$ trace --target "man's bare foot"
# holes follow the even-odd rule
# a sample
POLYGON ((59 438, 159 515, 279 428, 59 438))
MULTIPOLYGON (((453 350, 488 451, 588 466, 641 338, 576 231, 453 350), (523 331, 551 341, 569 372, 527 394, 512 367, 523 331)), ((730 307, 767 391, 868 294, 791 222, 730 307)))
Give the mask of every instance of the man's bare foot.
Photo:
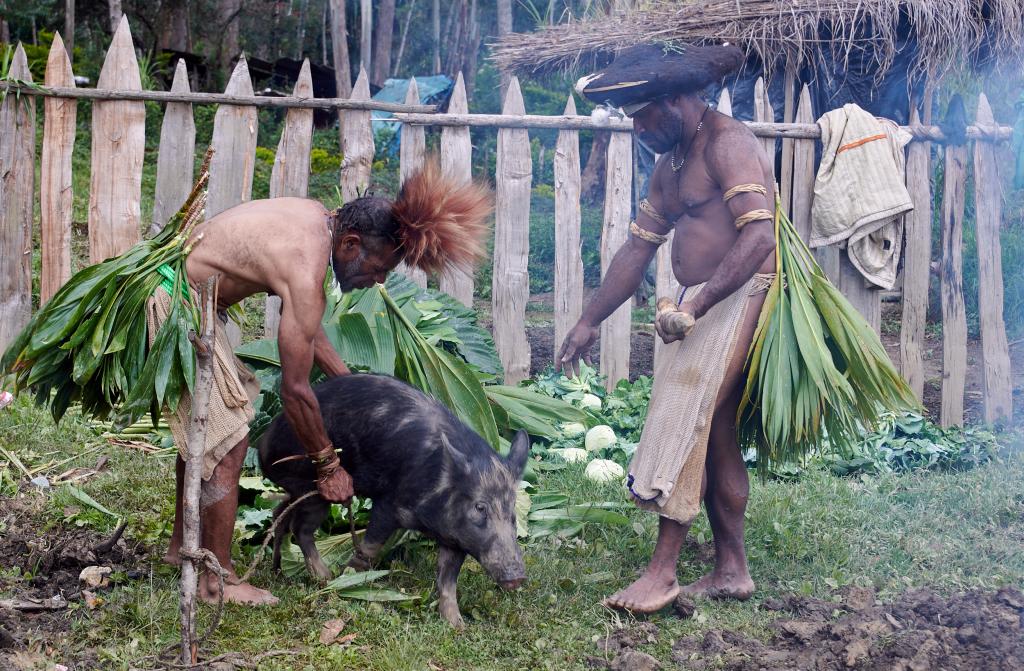
POLYGON ((694 598, 726 599, 747 600, 754 593, 755 585, 746 571, 740 574, 713 571, 694 582, 681 588, 680 592, 685 595, 694 598))
MULTIPOLYGON (((247 583, 239 583, 233 584, 226 582, 224 588, 224 602, 246 605, 275 605, 280 600, 268 591, 256 587, 247 583)), ((207 603, 217 603, 218 584, 216 580, 208 580, 204 578, 199 585, 198 595, 201 600, 207 603)))
POLYGON ((670 577, 666 578, 647 572, 629 586, 607 598, 602 603, 607 607, 624 609, 632 612, 645 613, 655 613, 673 602, 679 594, 680 588, 673 572, 670 577))

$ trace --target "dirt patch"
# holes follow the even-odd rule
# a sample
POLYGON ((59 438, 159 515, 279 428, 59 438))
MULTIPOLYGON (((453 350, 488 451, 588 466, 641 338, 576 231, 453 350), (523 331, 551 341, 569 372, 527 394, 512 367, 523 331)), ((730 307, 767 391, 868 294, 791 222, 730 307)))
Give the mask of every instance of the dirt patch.
POLYGON ((770 599, 761 606, 783 615, 771 625, 775 635, 766 643, 727 630, 711 629, 701 637, 686 637, 673 644, 672 661, 681 667, 698 671, 705 669, 727 669, 737 671, 780 671, 784 669, 853 669, 907 671, 938 669, 953 671, 985 669, 1024 670, 1024 593, 1008 587, 995 593, 971 592, 944 598, 928 588, 906 591, 890 604, 879 603, 871 590, 851 588, 842 591, 838 602, 793 596, 786 599, 770 599))
MULTIPOLYGON (((110 567, 109 584, 94 590, 98 596, 120 583, 146 576, 147 553, 144 547, 121 538, 108 549, 110 536, 88 529, 60 525, 41 532, 45 525, 40 516, 44 499, 40 496, 23 494, 6 502, 0 516, 0 563, 7 571, 0 575, 0 598, 16 602, 52 600, 72 603, 84 600, 78 575, 88 566, 110 567)), ((21 668, 40 656, 49 657, 56 651, 67 648, 64 642, 71 626, 72 613, 67 608, 30 612, 0 607, 0 669, 21 668)))

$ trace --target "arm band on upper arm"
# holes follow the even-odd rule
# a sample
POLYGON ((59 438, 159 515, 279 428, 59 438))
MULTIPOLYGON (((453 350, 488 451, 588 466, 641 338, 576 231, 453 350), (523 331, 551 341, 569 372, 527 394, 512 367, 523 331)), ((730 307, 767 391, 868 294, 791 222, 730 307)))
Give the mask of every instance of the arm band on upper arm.
POLYGON ((766 209, 755 209, 737 217, 734 222, 736 228, 741 229, 748 224, 755 221, 764 220, 772 220, 774 216, 772 212, 766 209))
POLYGON ((632 221, 629 228, 631 234, 635 237, 645 241, 656 245, 660 245, 664 243, 668 240, 668 235, 664 235, 655 233, 642 228, 632 221))
POLYGON ((743 193, 758 193, 764 196, 767 196, 767 190, 763 185, 755 183, 750 183, 746 184, 741 184, 728 189, 723 195, 723 201, 727 202, 734 197, 743 193))
POLYGON ((645 198, 640 201, 639 209, 646 214, 658 224, 663 227, 668 227, 669 225, 665 217, 658 212, 649 201, 649 200, 645 198))

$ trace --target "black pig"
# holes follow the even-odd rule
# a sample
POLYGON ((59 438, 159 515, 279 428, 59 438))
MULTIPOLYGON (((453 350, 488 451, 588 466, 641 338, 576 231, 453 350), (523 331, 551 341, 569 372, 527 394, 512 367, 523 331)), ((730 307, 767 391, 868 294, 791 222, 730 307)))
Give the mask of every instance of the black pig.
MULTIPOLYGON (((496 582, 506 589, 514 589, 525 580, 525 568, 516 536, 515 497, 529 451, 529 437, 522 430, 516 435, 508 457, 501 457, 476 433, 455 417, 445 406, 401 381, 383 375, 355 374, 334 378, 314 387, 328 435, 338 452, 342 466, 352 475, 355 495, 373 500, 368 528, 349 564, 361 571, 367 568, 396 529, 413 529, 439 541, 437 581, 440 614, 455 627, 463 627, 456 596, 457 579, 466 554, 474 556, 496 582)), ((316 470, 283 414, 273 421, 258 445, 260 465, 265 476, 286 490, 291 501, 315 489, 316 470)), ((307 569, 322 581, 331 577, 314 544, 314 534, 328 514, 329 504, 318 495, 305 499, 290 515, 292 520, 281 523, 292 532, 305 557, 307 569)), ((283 528, 275 537, 274 566, 280 568, 280 539, 286 534, 283 528)), ((275 512, 275 519, 287 506, 287 500, 275 512)))

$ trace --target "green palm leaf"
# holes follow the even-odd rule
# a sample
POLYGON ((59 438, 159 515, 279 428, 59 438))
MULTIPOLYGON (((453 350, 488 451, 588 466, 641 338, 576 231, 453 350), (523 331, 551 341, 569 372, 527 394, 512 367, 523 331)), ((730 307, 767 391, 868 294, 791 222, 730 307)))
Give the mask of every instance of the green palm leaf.
POLYGON ((763 473, 773 466, 800 461, 811 449, 823 443, 843 454, 850 454, 864 427, 871 427, 883 413, 917 409, 919 405, 905 381, 894 368, 879 339, 860 313, 832 286, 777 201, 775 223, 777 275, 766 296, 747 360, 747 377, 737 416, 739 438, 743 446, 755 445, 759 467, 763 473))

